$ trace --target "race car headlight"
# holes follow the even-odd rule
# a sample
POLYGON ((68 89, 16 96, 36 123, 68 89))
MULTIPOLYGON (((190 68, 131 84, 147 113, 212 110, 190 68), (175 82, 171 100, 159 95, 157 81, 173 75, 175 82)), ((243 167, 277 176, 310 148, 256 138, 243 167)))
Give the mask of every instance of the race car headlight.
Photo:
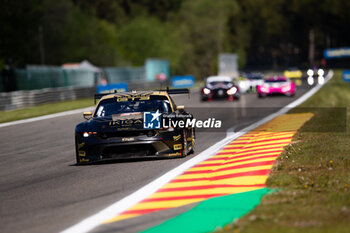
POLYGON ((96 132, 84 132, 83 135, 83 137, 89 137, 91 135, 95 135, 98 133, 96 132))
POLYGON ((324 70, 322 69, 318 69, 318 72, 317 72, 319 76, 323 76, 324 74, 324 70))
POLYGON ((203 88, 203 90, 202 90, 205 95, 206 95, 210 94, 211 90, 207 88, 203 88))
POLYGON ((307 78, 307 81, 309 85, 313 85, 314 83, 314 78, 310 76, 310 77, 307 78))
POLYGON ((314 71, 312 69, 308 69, 307 72, 308 77, 309 76, 313 76, 314 75, 314 71))
POLYGON ((268 92, 268 88, 263 86, 261 86, 260 90, 263 92, 268 92))
POLYGON ((243 90, 246 86, 246 83, 244 83, 243 81, 239 83, 239 85, 243 90))
POLYGON ((291 87, 289 85, 287 86, 282 87, 282 91, 285 92, 287 92, 291 90, 291 87))
POLYGON ((323 76, 319 76, 318 78, 318 82, 320 85, 324 84, 325 80, 323 76))
POLYGON ((230 88, 228 91, 227 89, 227 94, 229 95, 233 95, 237 92, 237 88, 235 87, 230 88))

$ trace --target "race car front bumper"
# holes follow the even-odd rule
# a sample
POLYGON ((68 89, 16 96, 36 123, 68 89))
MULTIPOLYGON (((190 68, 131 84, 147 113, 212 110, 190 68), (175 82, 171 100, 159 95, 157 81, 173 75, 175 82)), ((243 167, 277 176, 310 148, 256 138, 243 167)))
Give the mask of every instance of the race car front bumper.
POLYGON ((144 158, 182 156, 182 136, 181 131, 177 131, 159 134, 149 137, 145 135, 137 137, 117 137, 105 139, 101 139, 97 134, 90 137, 83 137, 80 133, 76 133, 76 142, 77 156, 79 157, 79 161, 84 162, 91 162, 100 160, 117 159, 144 158))

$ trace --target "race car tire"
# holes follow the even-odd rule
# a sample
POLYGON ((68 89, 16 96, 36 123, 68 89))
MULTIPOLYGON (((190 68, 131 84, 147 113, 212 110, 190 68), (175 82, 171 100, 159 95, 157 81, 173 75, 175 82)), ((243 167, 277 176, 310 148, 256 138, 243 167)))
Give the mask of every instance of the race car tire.
POLYGON ((80 160, 78 152, 78 140, 76 135, 75 140, 75 144, 76 158, 76 165, 79 165, 81 163, 80 160))
POLYGON ((258 98, 265 98, 265 95, 258 94, 258 98))

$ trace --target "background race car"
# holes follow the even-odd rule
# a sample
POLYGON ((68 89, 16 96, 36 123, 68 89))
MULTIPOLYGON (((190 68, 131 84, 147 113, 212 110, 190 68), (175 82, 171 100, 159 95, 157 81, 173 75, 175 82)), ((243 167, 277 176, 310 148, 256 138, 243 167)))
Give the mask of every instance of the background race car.
POLYGON ((231 101, 235 100, 239 100, 240 96, 240 94, 238 86, 234 84, 233 80, 231 77, 225 76, 211 76, 206 79, 206 82, 204 87, 202 87, 201 92, 201 101, 206 101, 216 99, 227 99, 231 101))
POLYGON ((296 78, 300 78, 298 79, 302 78, 303 74, 301 70, 295 67, 291 67, 284 71, 283 75, 287 78, 292 78, 290 79, 296 78))
POLYGON ((265 80, 263 84, 257 86, 257 94, 259 98, 266 97, 264 96, 275 94, 290 96, 294 96, 295 94, 295 84, 292 82, 287 78, 283 76, 274 76, 265 80))
POLYGON ((238 83, 239 88, 241 93, 254 92, 256 92, 256 87, 264 82, 264 75, 261 73, 241 73, 238 83))
POLYGON ((81 123, 76 126, 75 134, 76 160, 77 164, 88 162, 111 159, 162 157, 183 157, 194 151, 195 139, 195 129, 191 127, 176 128, 172 127, 163 127, 162 118, 180 119, 184 120, 193 118, 193 116, 185 111, 183 106, 176 106, 169 94, 182 94, 189 93, 189 89, 180 89, 178 90, 156 91, 130 92, 109 94, 96 94, 95 99, 101 98, 94 112, 84 112, 84 117, 88 120, 81 123))

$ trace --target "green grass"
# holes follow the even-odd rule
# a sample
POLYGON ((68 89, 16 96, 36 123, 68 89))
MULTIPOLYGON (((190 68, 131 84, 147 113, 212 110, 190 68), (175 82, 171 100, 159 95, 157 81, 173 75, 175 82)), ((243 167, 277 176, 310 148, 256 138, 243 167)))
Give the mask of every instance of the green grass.
POLYGON ((261 204, 248 214, 220 232, 245 232, 249 233, 266 232, 276 233, 285 232, 350 232, 350 151, 349 112, 345 111, 336 114, 330 109, 312 109, 317 107, 328 108, 341 107, 346 108, 350 102, 350 85, 341 81, 341 72, 337 71, 332 79, 320 91, 299 107, 291 112, 314 112, 315 116, 303 126, 293 138, 293 143, 287 146, 276 162, 267 181, 267 186, 278 191, 263 197, 261 204), (336 130, 325 130, 325 126, 329 126, 336 130))
POLYGON ((61 112, 65 111, 93 106, 93 98, 85 98, 83 99, 73 100, 69 101, 65 101, 56 103, 52 103, 44 104, 28 108, 16 110, 8 111, 2 111, 0 115, 0 123, 8 122, 18 120, 34 117, 50 114, 61 112))

